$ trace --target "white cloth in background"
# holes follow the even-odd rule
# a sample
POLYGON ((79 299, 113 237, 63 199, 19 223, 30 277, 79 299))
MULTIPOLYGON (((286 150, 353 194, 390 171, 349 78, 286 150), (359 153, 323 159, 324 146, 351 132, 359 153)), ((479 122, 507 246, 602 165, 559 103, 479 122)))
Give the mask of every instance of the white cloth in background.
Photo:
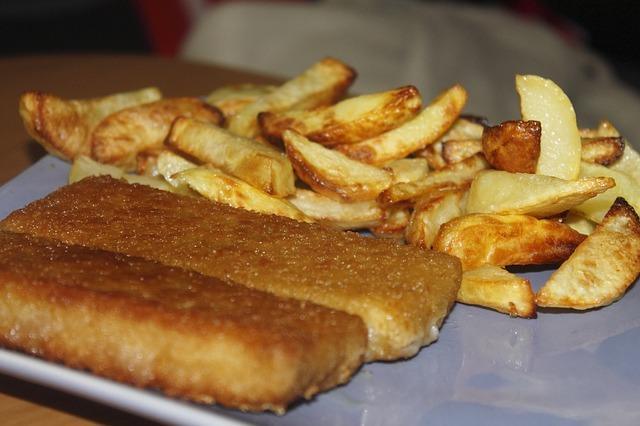
POLYGON ((322 57, 333 56, 353 66, 360 73, 351 92, 362 93, 384 90, 407 84, 414 84, 419 88, 426 102, 444 89, 459 82, 469 91, 470 97, 465 112, 486 116, 493 123, 519 118, 519 100, 514 88, 515 73, 536 74, 552 79, 561 86, 573 101, 580 126, 594 126, 600 119, 607 118, 636 146, 640 146, 640 98, 633 90, 616 79, 605 62, 584 48, 571 47, 547 28, 494 9, 465 5, 399 1, 352 1, 346 2, 288 3, 231 3, 209 7, 197 21, 183 48, 182 56, 189 59, 214 62, 284 77, 294 76, 322 57))

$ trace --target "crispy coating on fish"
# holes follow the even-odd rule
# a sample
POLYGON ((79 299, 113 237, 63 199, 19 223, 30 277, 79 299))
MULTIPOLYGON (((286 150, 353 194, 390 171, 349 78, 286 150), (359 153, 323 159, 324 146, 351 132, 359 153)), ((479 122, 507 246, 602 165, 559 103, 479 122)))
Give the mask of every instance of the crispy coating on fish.
POLYGON ((357 317, 313 304, 282 298, 186 270, 169 267, 139 258, 0 231, 0 344, 141 387, 159 388, 167 394, 205 403, 217 403, 245 410, 268 410, 282 412, 289 403, 301 397, 309 398, 316 393, 346 381, 361 364, 366 347, 366 328, 357 317))
POLYGON ((278 295, 309 301, 360 316, 367 326, 369 342, 367 359, 393 359, 412 356, 423 346, 437 339, 438 329, 454 302, 461 278, 461 264, 454 257, 392 242, 340 231, 272 215, 262 215, 195 198, 180 196, 104 177, 87 179, 63 188, 11 215, 1 223, 0 228, 133 255, 223 278, 278 295))

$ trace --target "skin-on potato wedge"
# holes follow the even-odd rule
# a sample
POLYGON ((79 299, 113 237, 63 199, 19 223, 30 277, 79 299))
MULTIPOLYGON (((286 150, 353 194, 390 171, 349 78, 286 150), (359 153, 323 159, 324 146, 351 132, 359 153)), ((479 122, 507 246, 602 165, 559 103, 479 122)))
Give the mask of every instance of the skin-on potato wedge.
POLYGON ((422 158, 406 158, 392 161, 384 165, 383 169, 390 171, 393 175, 393 183, 403 183, 417 181, 423 178, 428 174, 429 170, 426 159, 422 158))
POLYGON ((300 221, 313 222, 287 200, 274 197, 241 180, 229 175, 218 169, 208 166, 200 166, 195 168, 190 168, 177 173, 171 177, 176 181, 186 185, 206 198, 213 201, 244 209, 266 214, 271 214, 288 217, 300 221))
POLYGON ((568 180, 573 180, 577 178, 580 170, 581 152, 581 140, 577 126, 575 112, 570 100, 564 92, 553 81, 534 75, 516 75, 516 89, 520 97, 520 104, 522 119, 528 121, 535 120, 541 123, 540 153, 536 167, 536 173, 568 180))
POLYGON ((419 199, 414 206, 409 223, 405 230, 405 240, 410 244, 425 248, 430 249, 441 225, 448 222, 453 219, 464 214, 467 189, 465 187, 455 190, 439 192, 435 194, 430 194, 419 199))
POLYGON ((380 195, 379 200, 381 203, 386 205, 409 200, 415 200, 424 195, 436 191, 453 189, 468 185, 477 173, 482 170, 487 168, 487 163, 481 155, 476 155, 458 163, 447 166, 446 168, 428 173, 423 179, 411 182, 394 184, 380 195))
POLYGON ((489 265, 484 265, 477 268, 466 271, 463 274, 461 285, 457 295, 457 301, 462 303, 486 307, 515 317, 536 318, 536 308, 535 295, 528 280, 511 273, 500 267, 489 265))
POLYGON ((283 132, 288 129, 292 129, 313 141, 326 145, 352 144, 373 137, 397 127, 416 115, 422 106, 419 90, 413 86, 405 86, 393 90, 354 97, 340 102, 334 105, 309 111, 295 110, 280 112, 261 112, 258 116, 258 121, 263 135, 273 143, 281 142, 283 132))
POLYGON ((355 144, 337 146, 336 149, 356 160, 371 164, 382 164, 389 161, 406 157, 409 154, 424 148, 428 145, 437 141, 452 125, 458 117, 467 100, 467 92, 462 86, 456 85, 441 94, 417 116, 396 128, 380 135, 355 144))
POLYGON ((625 148, 625 140, 621 137, 597 137, 595 138, 582 138, 582 146, 581 157, 582 161, 608 166, 620 159, 623 155, 625 148))
POLYGON ((516 265, 531 265, 560 263, 568 258, 575 248, 584 240, 585 236, 567 226, 554 220, 538 219, 525 215, 472 214, 456 218, 442 225, 433 243, 433 249, 459 257, 464 271, 487 264, 499 266, 516 265))
POLYGON ((311 109, 332 104, 343 96, 356 77, 356 72, 350 67, 336 59, 326 58, 313 65, 301 74, 280 86, 272 92, 262 96, 241 110, 230 119, 228 127, 231 132, 246 137, 255 137, 259 132, 257 118, 258 114, 265 111, 276 112, 292 109, 311 109))
POLYGON ((43 146, 48 152, 65 160, 71 160, 80 155, 91 155, 90 136, 93 130, 105 117, 119 110, 133 106, 155 101, 163 97, 157 88, 147 88, 141 90, 116 94, 100 98, 77 100, 66 100, 50 94, 34 91, 25 92, 20 98, 19 105, 19 112, 25 127, 30 136, 43 146))
POLYGON ((361 201, 372 200, 391 185, 393 178, 391 173, 382 169, 355 161, 336 151, 326 148, 319 144, 310 141, 303 136, 291 130, 286 130, 283 134, 286 152, 299 178, 316 191, 326 196, 337 200, 352 201, 361 201))
POLYGON ((271 93, 278 87, 271 85, 258 85, 250 84, 241 84, 225 86, 213 90, 205 99, 205 101, 219 109, 223 114, 226 121, 236 114, 242 109, 255 101, 260 97, 271 93))
POLYGON ((464 139, 460 140, 449 140, 442 143, 442 156, 446 164, 453 164, 464 160, 482 152, 482 142, 478 139, 464 139))
POLYGON ((124 109, 111 114, 98 124, 91 134, 91 157, 103 163, 116 165, 127 170, 134 170, 136 163, 136 155, 141 152, 161 149, 173 122, 178 117, 185 117, 219 126, 223 121, 223 115, 218 109, 197 98, 183 97, 181 98, 168 98, 153 102, 124 109))
POLYGON ((630 176, 624 172, 596 164, 582 162, 580 173, 581 177, 602 176, 613 178, 616 184, 613 188, 595 197, 591 198, 576 206, 571 210, 597 223, 601 222, 604 216, 617 197, 622 197, 638 211, 640 211, 640 185, 630 176))
POLYGON ((286 199, 290 202, 308 217, 320 223, 326 223, 341 229, 349 229, 353 230, 362 229, 379 225, 383 219, 384 213, 383 209, 374 201, 346 202, 335 200, 310 190, 297 188, 295 194, 286 199))
POLYGON ((578 309, 588 309, 608 305, 621 298, 640 273, 640 220, 635 210, 622 198, 617 198, 603 220, 594 231, 554 273, 536 295, 537 305, 545 307, 556 307, 578 309))
POLYGON ((280 197, 284 197, 295 193, 294 176, 291 164, 286 156, 274 148, 260 143, 254 140, 235 135, 222 128, 195 120, 181 117, 174 122, 166 142, 167 144, 196 158, 205 163, 209 163, 269 194, 280 197))
POLYGON ((598 195, 615 186, 615 181, 609 177, 586 177, 573 181, 569 181, 549 176, 531 174, 527 173, 513 173, 496 170, 488 170, 478 173, 472 183, 467 204, 467 213, 527 214, 539 218, 553 216, 579 205, 585 201, 598 195))
POLYGON ((496 169, 510 172, 535 173, 538 160, 540 153, 541 125, 540 121, 526 121, 519 120, 504 122, 496 126, 485 128, 482 137, 482 149, 486 159, 496 169))
POLYGON ((388 238, 400 240, 404 239, 405 230, 410 221, 411 211, 410 206, 406 204, 398 204, 389 206, 384 209, 384 215, 381 223, 370 228, 371 233, 378 238, 388 238))

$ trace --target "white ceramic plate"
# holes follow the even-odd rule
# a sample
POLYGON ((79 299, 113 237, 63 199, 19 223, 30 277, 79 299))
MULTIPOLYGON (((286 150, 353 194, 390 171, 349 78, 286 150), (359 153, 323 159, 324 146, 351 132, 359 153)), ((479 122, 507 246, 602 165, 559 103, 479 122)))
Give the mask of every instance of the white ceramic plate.
MULTIPOLYGON (((165 397, 156 392, 137 389, 15 352, 0 349, 0 372, 82 396, 152 419, 174 424, 233 424, 250 423, 270 425, 493 425, 640 425, 640 289, 635 284, 623 299, 606 308, 582 312, 541 311, 536 320, 515 319, 488 310, 458 304, 448 318, 437 343, 424 349, 413 359, 400 362, 366 364, 354 377, 349 384, 322 394, 312 401, 296 405, 284 416, 265 414, 247 414, 218 407, 191 404, 165 397)), ((68 164, 51 157, 46 157, 0 189, 0 218, 66 183, 68 164)), ((527 271, 526 275, 537 289, 549 274, 549 270, 527 271)))

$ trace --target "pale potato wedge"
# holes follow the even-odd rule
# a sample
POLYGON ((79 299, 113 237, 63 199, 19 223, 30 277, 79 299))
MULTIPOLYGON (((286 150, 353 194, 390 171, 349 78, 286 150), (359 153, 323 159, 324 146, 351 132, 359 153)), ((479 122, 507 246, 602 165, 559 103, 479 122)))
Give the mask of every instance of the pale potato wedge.
POLYGON ((167 98, 157 101, 127 108, 116 112, 107 117, 97 125, 91 134, 91 156, 100 162, 115 165, 128 170, 133 170, 136 165, 136 155, 142 151, 160 150, 174 120, 178 117, 184 117, 216 125, 221 125, 224 119, 222 113, 216 108, 197 98, 184 97, 180 98, 167 98))
POLYGON ((463 274, 460 288, 457 295, 457 302, 485 307, 516 317, 536 318, 536 308, 535 295, 528 280, 511 273, 500 267, 491 265, 484 265, 477 268, 466 271, 463 274))
POLYGON ((617 197, 622 197, 638 211, 640 211, 640 185, 629 175, 621 171, 596 164, 582 162, 580 176, 582 177, 605 176, 614 179, 616 184, 613 188, 574 207, 573 211, 595 222, 599 223, 611 206, 617 197))
POLYGON ((247 183, 210 166, 198 166, 200 167, 186 169, 173 175, 172 179, 187 186, 207 199, 234 207, 261 213, 288 217, 299 221, 310 222, 312 221, 287 200, 274 197, 247 183))
POLYGON ((303 110, 295 110, 280 112, 261 112, 258 116, 258 121, 263 135, 273 143, 281 142, 283 132, 288 129, 294 130, 311 140, 328 146, 335 145, 356 143, 388 131, 402 124, 417 114, 421 108, 422 103, 419 91, 413 86, 405 86, 393 90, 354 97, 330 106, 307 111, 303 110))
POLYGON ((354 230, 374 227, 380 224, 384 216, 384 210, 374 201, 347 202, 335 200, 313 191, 304 189, 297 188, 295 194, 286 199, 290 202, 308 217, 320 223, 326 223, 341 229, 347 229, 354 230))
POLYGON ((156 167, 158 174, 162 176, 170 184, 175 187, 183 187, 184 185, 172 177, 177 173, 193 168, 198 167, 198 165, 188 160, 183 157, 168 150, 165 150, 158 155, 156 162, 156 167))
POLYGON ((385 208, 383 218, 379 224, 370 228, 371 233, 378 238, 387 238, 399 240, 403 240, 406 227, 409 223, 411 214, 411 210, 409 205, 397 204, 385 208))
POLYGON ((640 186, 640 154, 628 143, 626 143, 622 156, 612 164, 608 165, 610 169, 620 172, 622 172, 632 177, 638 186, 640 186))
POLYGON ((466 115, 460 115, 455 121, 454 123, 440 139, 440 141, 445 142, 451 140, 464 140, 473 139, 477 140, 481 139, 485 126, 484 122, 486 122, 485 118, 466 115))
POLYGON ((447 190, 467 186, 478 172, 487 168, 487 163, 481 155, 476 155, 463 161, 449 165, 443 169, 428 173, 424 178, 416 181, 394 184, 380 195, 379 200, 381 203, 386 205, 409 200, 415 200, 424 195, 434 191, 447 190))
POLYGON ((535 173, 538 160, 540 154, 541 126, 540 121, 526 121, 519 120, 504 122, 496 126, 485 128, 482 137, 482 149, 486 159, 495 169, 511 172, 535 173))
POLYGON ((205 99, 205 101, 219 109, 223 114, 226 122, 227 121, 245 107, 254 102, 260 97, 271 93, 278 87, 271 85, 262 85, 246 83, 247 84, 239 84, 220 87, 212 91, 205 99))
POLYGON ((155 101, 163 97, 157 88, 147 88, 136 91, 120 93, 100 98, 77 100, 66 100, 50 94, 34 91, 25 92, 20 98, 19 105, 19 112, 28 133, 50 153, 66 160, 71 160, 80 155, 91 155, 90 136, 93 130, 104 118, 117 111, 133 106, 155 101))
POLYGON ((574 212, 570 212, 563 218, 562 222, 578 232, 585 235, 590 235, 594 230, 596 226, 596 223, 574 212))
POLYGON ((269 194, 279 197, 284 197, 295 193, 294 176, 291 164, 285 155, 274 148, 260 143, 254 140, 238 136, 226 130, 210 124, 187 118, 178 118, 174 123, 166 140, 167 144, 196 158, 204 163, 209 163, 269 194))
POLYGON ((477 139, 462 139, 460 140, 449 140, 442 143, 442 157, 447 164, 453 164, 464 160, 482 152, 483 149, 481 140, 477 139))
POLYGON ((522 119, 539 121, 541 125, 540 153, 536 167, 536 174, 552 176, 567 180, 576 180, 580 172, 581 152, 581 140, 576 121, 575 111, 567 95, 553 81, 534 75, 516 75, 516 89, 520 97, 520 104, 522 119))
POLYGON ((582 138, 582 146, 581 157, 582 161, 599 164, 606 166, 610 165, 618 160, 622 157, 625 150, 625 140, 621 137, 596 137, 594 138, 582 138))
POLYGON ((311 109, 332 104, 344 95, 356 76, 356 72, 350 67, 336 59, 326 58, 312 65, 312 66, 296 77, 286 82, 273 91, 258 98, 255 102, 251 103, 242 109, 229 120, 228 129, 235 134, 247 137, 254 137, 259 133, 259 129, 256 116, 263 111, 277 112, 292 109, 311 109))
POLYGON ((418 158, 422 158, 426 159, 428 165, 431 170, 437 171, 443 169, 449 165, 446 161, 443 156, 443 152, 444 142, 438 141, 429 145, 423 149, 418 151, 414 153, 414 157, 418 158))
POLYGON ((439 192, 434 194, 430 194, 422 198, 418 199, 414 206, 409 222, 405 230, 405 240, 410 244, 425 248, 430 249, 441 225, 451 220, 464 214, 467 190, 466 188, 439 192))
POLYGON ((393 175, 393 183, 403 183, 417 181, 423 178, 428 174, 429 170, 426 159, 422 158, 405 158, 392 161, 384 165, 383 169, 390 171, 393 175))
POLYGON ((584 240, 585 236, 565 225, 553 220, 539 219, 525 215, 469 214, 454 219, 442 225, 433 243, 433 249, 456 256, 461 259, 463 270, 467 270, 487 264, 499 266, 516 265, 531 265, 560 263, 568 258, 575 248, 584 240))
POLYGON ((635 210, 622 198, 617 198, 611 208, 594 231, 554 273, 536 295, 537 305, 545 307, 557 307, 583 310, 608 305, 621 298, 640 273, 640 220, 635 210))
POLYGON ((434 100, 417 116, 396 128, 380 135, 354 144, 336 146, 336 149, 354 159, 370 164, 382 164, 389 161, 402 158, 435 142, 449 129, 458 117, 467 100, 467 92, 461 85, 455 85, 441 94, 434 100))
POLYGON ((291 130, 286 130, 283 134, 286 152, 299 178, 316 191, 328 197, 338 200, 351 201, 365 201, 374 199, 392 184, 393 176, 389 171, 355 161, 340 153, 308 140, 303 136, 291 130))
POLYGON ((171 192, 179 192, 161 178, 150 176, 145 176, 128 173, 117 167, 100 163, 86 156, 81 156, 76 157, 71 166, 68 181, 70 184, 81 180, 86 177, 107 175, 117 179, 122 179, 129 183, 146 185, 154 188, 171 192))
POLYGON ((584 177, 577 180, 565 180, 549 176, 524 173, 513 173, 497 170, 486 170, 478 173, 471 184, 467 206, 467 213, 528 214, 535 217, 542 218, 556 215, 579 205, 585 201, 598 195, 615 186, 615 181, 610 177, 584 177))

